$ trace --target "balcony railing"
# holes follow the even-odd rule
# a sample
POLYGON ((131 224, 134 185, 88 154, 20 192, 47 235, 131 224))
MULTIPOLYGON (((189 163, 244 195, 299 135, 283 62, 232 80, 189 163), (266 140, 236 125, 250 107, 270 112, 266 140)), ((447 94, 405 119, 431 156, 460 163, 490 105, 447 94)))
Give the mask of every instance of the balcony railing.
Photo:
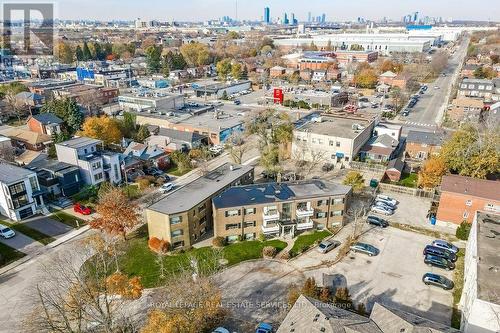
POLYGON ((298 222, 296 226, 297 230, 304 230, 313 228, 314 225, 312 220, 308 220, 307 222, 298 222))
POLYGON ((272 221, 279 220, 280 218, 280 213, 278 210, 274 209, 270 210, 264 210, 262 214, 264 222, 268 221, 272 221))
POLYGON ((304 206, 300 207, 297 207, 296 214, 297 218, 308 217, 312 217, 314 213, 314 209, 312 207, 308 206, 304 206))
POLYGON ((279 233, 280 229, 280 225, 278 223, 270 222, 264 222, 261 227, 264 234, 279 233))

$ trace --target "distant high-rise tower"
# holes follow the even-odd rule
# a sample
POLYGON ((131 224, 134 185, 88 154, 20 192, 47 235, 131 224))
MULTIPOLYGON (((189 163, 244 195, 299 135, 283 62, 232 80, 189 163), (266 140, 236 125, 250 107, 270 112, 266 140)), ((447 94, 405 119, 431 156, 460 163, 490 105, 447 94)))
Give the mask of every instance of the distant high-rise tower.
POLYGON ((324 12, 321 17, 321 23, 325 23, 326 21, 326 15, 324 12))
POLYGON ((308 12, 308 22, 310 23, 312 20, 312 13, 310 12, 308 12))
POLYGON ((415 12, 414 14, 413 21, 414 23, 418 23, 418 22, 419 16, 418 18, 419 12, 415 12))
POLYGON ((264 22, 267 24, 271 23, 270 22, 270 9, 269 7, 265 7, 264 10, 264 22))
POLYGON ((289 23, 289 21, 287 13, 284 13, 283 22, 283 24, 288 25, 289 23))

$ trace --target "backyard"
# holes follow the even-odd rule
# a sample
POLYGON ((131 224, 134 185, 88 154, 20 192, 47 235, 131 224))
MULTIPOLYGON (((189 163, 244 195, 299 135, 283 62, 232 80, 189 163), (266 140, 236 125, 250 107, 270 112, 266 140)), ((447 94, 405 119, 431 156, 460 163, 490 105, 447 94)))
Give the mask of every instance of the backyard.
POLYGON ((412 188, 416 188, 418 183, 418 174, 414 173, 403 173, 401 179, 395 184, 399 185, 412 188))

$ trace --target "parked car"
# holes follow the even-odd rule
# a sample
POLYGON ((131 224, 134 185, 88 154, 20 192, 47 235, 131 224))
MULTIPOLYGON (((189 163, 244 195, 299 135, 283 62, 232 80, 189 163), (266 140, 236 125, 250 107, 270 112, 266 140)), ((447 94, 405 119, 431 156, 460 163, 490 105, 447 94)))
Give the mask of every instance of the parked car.
POLYGON ((450 290, 454 288, 454 282, 447 278, 441 275, 432 273, 425 273, 422 278, 422 281, 427 285, 434 285, 440 287, 445 290, 450 290))
POLYGON ((165 183, 167 184, 163 184, 160 188, 160 190, 162 193, 166 193, 171 191, 174 187, 173 183, 165 183))
POLYGON ((375 201, 375 206, 377 206, 385 208, 391 210, 395 210, 396 208, 396 207, 392 205, 382 201, 375 201))
POLYGON ((371 215, 367 217, 367 223, 385 228, 385 227, 389 226, 389 224, 386 220, 376 216, 371 215))
POLYGON ((392 215, 394 213, 393 210, 388 209, 381 206, 377 206, 375 205, 371 207, 371 211, 377 213, 385 215, 392 215))
POLYGON ((241 103, 241 101, 239 100, 234 100, 234 104, 236 105, 240 105, 241 103))
POLYGON ((434 86, 434 90, 435 89, 437 90, 441 88, 438 86, 434 86))
POLYGON ((429 266, 433 266, 446 269, 447 270, 452 270, 455 268, 455 264, 449 260, 445 259, 445 258, 428 254, 429 255, 426 255, 423 262, 429 266))
POLYGON ((376 198, 377 201, 384 201, 389 203, 393 205, 394 206, 398 204, 398 201, 388 196, 382 194, 378 194, 376 198))
POLYGON ((322 253, 326 253, 332 250, 341 244, 339 241, 334 240, 330 241, 328 240, 324 240, 318 245, 317 250, 318 252, 322 253))
POLYGON ((334 165, 331 163, 325 163, 322 167, 322 171, 324 172, 328 172, 334 169, 334 165))
POLYGON ((223 327, 220 327, 216 328, 216 329, 211 332, 213 333, 229 333, 231 332, 227 329, 223 327))
POLYGON ((444 240, 434 240, 431 245, 437 247, 445 249, 454 253, 457 254, 459 251, 458 247, 444 240))
POLYGON ((257 327, 255 332, 258 333, 272 333, 272 325, 268 323, 260 323, 257 327))
POLYGON ((91 209, 79 203, 75 203, 73 206, 74 212, 81 213, 79 214, 86 215, 90 215, 91 213, 91 209))
POLYGON ((423 254, 425 255, 429 254, 437 256, 442 257, 453 262, 456 262, 457 258, 456 254, 448 250, 430 245, 427 245, 424 249, 423 254))
POLYGON ((379 254, 379 250, 373 246, 369 244, 358 242, 350 246, 350 250, 356 253, 357 252, 361 252, 366 254, 369 256, 375 256, 379 254))
POLYGON ((215 145, 211 147, 210 146, 209 151, 215 154, 219 154, 222 153, 223 149, 223 147, 219 145, 215 145))
POLYGON ((156 167, 152 167, 147 169, 146 168, 145 173, 148 175, 155 176, 153 177, 158 177, 163 175, 163 172, 157 168, 156 167))
POLYGON ((262 178, 267 179, 276 179, 277 176, 276 173, 266 171, 262 171, 264 172, 260 172, 262 173, 260 174, 262 178))
POLYGON ((142 170, 130 169, 130 170, 126 172, 127 176, 128 183, 129 182, 135 182, 135 181, 138 177, 142 177, 146 175, 145 174, 142 170))
POLYGON ((0 223, 0 236, 6 239, 14 237, 16 235, 14 231, 10 228, 4 225, 1 225, 0 223))

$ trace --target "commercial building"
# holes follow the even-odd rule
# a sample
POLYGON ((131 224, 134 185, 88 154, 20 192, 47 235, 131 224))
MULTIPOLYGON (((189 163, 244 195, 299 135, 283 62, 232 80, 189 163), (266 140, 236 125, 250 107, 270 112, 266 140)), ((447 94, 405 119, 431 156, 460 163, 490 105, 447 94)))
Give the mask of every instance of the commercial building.
POLYGON ((442 178, 440 199, 436 218, 439 223, 449 223, 457 225, 464 221, 471 223, 473 220, 475 212, 479 210, 489 212, 500 213, 500 182, 455 175, 447 175, 442 178))
POLYGON ((149 237, 167 240, 173 248, 187 248, 201 239, 208 231, 213 230, 212 198, 231 186, 243 185, 253 183, 254 173, 253 167, 249 166, 233 165, 229 163, 225 163, 207 174, 200 177, 188 184, 174 191, 145 209, 145 214, 148 226, 149 237))
POLYGON ((229 241, 234 241, 240 239, 253 239, 260 234, 277 236, 290 235, 294 236, 298 232, 336 227, 343 225, 344 217, 346 210, 349 196, 351 192, 351 187, 318 180, 313 180, 295 183, 269 183, 232 187, 213 198, 214 235, 224 237, 229 241))
POLYGON ((0 192, 0 213, 10 219, 15 221, 19 221, 35 214, 44 204, 36 173, 32 171, 19 167, 4 163, 0 163, 0 185, 2 189, 0 192))
POLYGON ((251 81, 247 80, 242 80, 229 83, 220 83, 201 85, 197 86, 194 90, 197 97, 202 97, 216 99, 220 99, 224 97, 224 95, 227 96, 247 90, 251 89, 251 81))
POLYGON ((460 97, 462 98, 457 98, 452 101, 451 107, 448 107, 447 114, 452 120, 457 121, 470 121, 477 122, 480 120, 481 114, 484 108, 484 104, 482 100, 474 98, 460 97))
POLYGON ((286 92, 284 98, 286 102, 288 100, 297 102, 302 101, 313 107, 323 106, 330 107, 341 107, 345 105, 348 101, 348 92, 329 92, 310 90, 295 90, 291 92, 286 92))
POLYGON ((83 180, 84 184, 91 185, 96 185, 105 181, 109 181, 110 183, 117 184, 122 181, 121 169, 119 156, 120 154, 101 149, 103 142, 100 140, 84 137, 79 137, 55 144, 58 161, 77 166, 80 170, 80 174, 83 180))
POLYGON ((159 90, 155 90, 143 88, 141 89, 135 89, 121 94, 118 98, 118 102, 122 110, 127 111, 144 112, 162 110, 173 110, 182 108, 184 105, 184 97, 179 94, 172 94, 159 90))
POLYGON ((491 213, 477 211, 475 213, 465 252, 464 281, 464 285, 460 302, 460 308, 462 313, 461 320, 461 331, 465 333, 494 333, 500 331, 500 322, 499 318, 500 310, 500 285, 498 282, 500 279, 500 255, 498 249, 498 238, 500 234, 500 215, 491 213))
POLYGON ((375 123, 374 118, 366 117, 359 115, 337 114, 322 114, 311 119, 296 127, 293 133, 294 137, 292 144, 292 156, 294 159, 310 161, 319 159, 334 164, 338 167, 345 166, 357 156, 360 150, 367 141, 371 138, 375 123))

